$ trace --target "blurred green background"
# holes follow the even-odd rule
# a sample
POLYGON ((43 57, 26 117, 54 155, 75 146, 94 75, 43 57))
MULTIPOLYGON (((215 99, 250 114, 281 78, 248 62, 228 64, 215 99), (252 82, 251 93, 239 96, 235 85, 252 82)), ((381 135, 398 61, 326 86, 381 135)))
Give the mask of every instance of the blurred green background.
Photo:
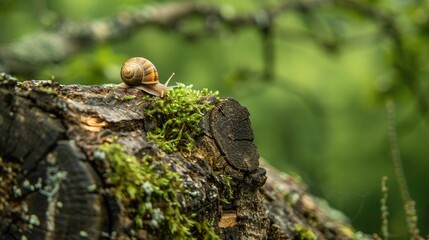
MULTIPOLYGON (((416 202, 420 229, 423 236, 429 232, 428 170, 429 142, 428 114, 417 106, 416 94, 407 84, 411 83, 424 98, 428 96, 428 71, 429 15, 428 1, 360 1, 370 8, 393 14, 404 44, 403 55, 399 55, 388 35, 389 31, 380 31, 380 24, 375 20, 342 6, 319 7, 305 13, 297 11, 286 12, 276 19, 273 38, 272 78, 263 75, 266 61, 261 32, 253 27, 238 27, 236 31, 222 29, 213 35, 189 41, 173 29, 167 31, 156 27, 145 27, 126 39, 89 48, 57 65, 48 66, 31 76, 23 76, 19 79, 50 79, 52 74, 61 84, 96 84, 120 82, 119 71, 122 62, 133 56, 145 56, 156 65, 163 83, 172 72, 176 73, 173 81, 194 85, 196 89, 205 88, 220 91, 221 96, 237 98, 249 110, 259 152, 266 161, 283 171, 300 175, 313 193, 345 213, 357 229, 369 233, 380 232, 380 188, 382 176, 389 176, 389 225, 392 239, 405 239, 407 235, 404 211, 393 168, 387 136, 386 99, 393 98, 396 104, 398 141, 411 196, 416 202), (406 74, 397 74, 403 66, 412 70, 406 74)), ((122 11, 130 11, 151 4, 162 4, 166 2, 127 0, 123 1, 101 0, 66 0, 62 1, 44 0, 20 1, 2 0, 0 4, 0 47, 49 29, 60 21, 69 20, 82 22, 106 18, 122 11)), ((200 1, 218 6, 234 15, 254 14, 263 8, 275 6, 279 0, 261 2, 256 0, 216 1, 200 1)), ((186 27, 195 31, 203 31, 203 20, 196 18, 188 20, 186 27)))

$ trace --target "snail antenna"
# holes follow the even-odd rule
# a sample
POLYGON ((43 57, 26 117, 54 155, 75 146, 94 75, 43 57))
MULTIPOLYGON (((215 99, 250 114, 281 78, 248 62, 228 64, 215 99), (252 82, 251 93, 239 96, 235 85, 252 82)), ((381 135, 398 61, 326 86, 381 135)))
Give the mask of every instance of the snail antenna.
POLYGON ((169 82, 175 74, 174 72, 173 72, 168 79, 164 85, 167 86, 168 86, 169 82))

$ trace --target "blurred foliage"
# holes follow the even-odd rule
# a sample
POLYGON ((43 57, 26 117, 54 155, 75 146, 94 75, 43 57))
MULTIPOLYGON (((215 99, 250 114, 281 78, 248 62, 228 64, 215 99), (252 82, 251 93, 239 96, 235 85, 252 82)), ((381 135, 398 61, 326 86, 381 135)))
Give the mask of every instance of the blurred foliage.
MULTIPOLYGON (((191 84, 197 89, 207 88, 220 91, 220 96, 234 96, 249 109, 259 151, 262 157, 281 170, 299 173, 309 185, 311 190, 347 214, 358 229, 369 233, 380 232, 380 187, 382 176, 389 176, 390 193, 387 203, 390 209, 389 227, 392 238, 405 239, 407 234, 403 207, 395 180, 386 131, 387 127, 385 105, 386 97, 396 100, 398 137, 405 172, 411 195, 416 202, 420 228, 423 235, 429 233, 429 207, 427 182, 429 165, 428 158, 429 114, 428 94, 429 86, 429 1, 417 0, 369 0, 365 1, 338 1, 318 7, 300 9, 282 14, 272 26, 269 45, 264 45, 264 37, 259 29, 249 27, 225 30, 192 41, 174 31, 167 31, 152 27, 141 29, 125 41, 95 46, 55 66, 45 66, 33 79, 50 79, 53 74, 58 82, 66 84, 120 83, 119 70, 122 62, 132 56, 144 56, 157 65, 162 83, 173 72, 177 73, 173 81, 191 84), (267 68, 272 75, 266 75, 267 68)), ((52 29, 63 20, 87 21, 161 2, 129 0, 123 1, 43 0, 21 1, 3 0, 0 4, 0 44, 4 45, 35 33, 52 29)), ((250 14, 278 4, 281 0, 261 1, 252 0, 218 1, 198 1, 219 6, 231 14, 250 14)), ((204 31, 198 19, 190 19, 185 27, 195 31, 204 31)))

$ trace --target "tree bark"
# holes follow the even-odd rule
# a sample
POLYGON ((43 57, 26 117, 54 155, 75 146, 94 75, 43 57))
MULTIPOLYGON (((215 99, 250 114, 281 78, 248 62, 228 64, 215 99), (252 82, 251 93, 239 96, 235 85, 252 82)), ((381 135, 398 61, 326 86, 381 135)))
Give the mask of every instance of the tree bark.
POLYGON ((10 239, 178 239, 180 229, 185 229, 181 238, 192 237, 198 239, 353 239, 359 236, 342 214, 306 192, 305 185, 293 177, 277 171, 265 163, 260 164, 247 109, 233 99, 216 100, 207 98, 214 107, 205 113, 200 123, 201 132, 195 136, 196 148, 191 152, 178 151, 170 153, 163 152, 155 142, 148 140, 148 133, 159 126, 159 122, 153 120, 146 111, 153 102, 154 97, 148 99, 143 92, 135 88, 124 89, 109 85, 95 86, 63 85, 50 81, 26 81, 19 83, 12 79, 2 79, 0 86, 0 235, 10 239), (144 188, 143 199, 133 198, 141 189, 128 190, 129 196, 118 195, 120 185, 115 184, 115 176, 123 177, 108 159, 108 152, 102 152, 100 146, 114 146, 122 147, 127 157, 122 164, 150 157, 148 168, 153 166, 153 177, 167 177, 170 172, 178 175, 179 183, 170 177, 172 191, 167 192, 159 198, 148 198, 157 187, 151 179, 152 189, 144 188), (144 214, 138 215, 138 206, 145 206, 144 214), (178 210, 173 215, 170 210, 178 210))

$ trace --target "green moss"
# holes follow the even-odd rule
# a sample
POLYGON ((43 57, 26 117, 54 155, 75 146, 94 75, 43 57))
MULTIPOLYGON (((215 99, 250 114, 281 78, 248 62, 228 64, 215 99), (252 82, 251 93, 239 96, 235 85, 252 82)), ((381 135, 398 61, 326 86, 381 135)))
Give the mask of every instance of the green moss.
MULTIPOLYGON (((184 239, 194 239, 207 235, 216 235, 209 226, 203 225, 187 215, 180 212, 180 206, 175 195, 183 191, 181 178, 177 172, 170 170, 170 166, 162 162, 157 161, 148 155, 144 155, 142 159, 137 159, 135 156, 126 154, 123 148, 118 144, 106 144, 99 146, 99 151, 102 151, 109 162, 112 169, 108 176, 114 186, 114 193, 117 198, 129 202, 130 206, 127 206, 129 216, 133 219, 135 228, 142 228, 154 231, 161 229, 165 232, 159 233, 167 238, 184 239)), ((98 157, 104 155, 97 153, 98 157)))
POLYGON ((195 147, 195 142, 194 138, 200 133, 199 123, 204 115, 205 112, 208 111, 215 106, 207 100, 201 100, 205 97, 212 96, 217 96, 219 92, 211 92, 206 89, 200 90, 202 91, 192 89, 192 85, 186 86, 182 84, 178 84, 174 90, 170 90, 168 95, 163 98, 156 99, 147 110, 146 114, 156 120, 158 124, 158 128, 153 131, 148 133, 148 138, 155 141, 162 150, 168 153, 176 151, 184 151, 191 152, 195 147))
POLYGON ((36 89, 42 92, 46 93, 50 95, 57 95, 57 91, 54 88, 50 87, 40 87, 36 89))
POLYGON ((81 230, 79 233, 82 238, 87 238, 88 237, 88 233, 85 231, 81 230))
POLYGON ((137 96, 133 95, 125 95, 124 97, 123 95, 123 100, 128 101, 133 99, 137 96))
POLYGON ((299 239, 306 240, 317 240, 317 238, 315 234, 309 229, 303 226, 299 225, 295 225, 294 227, 294 231, 299 234, 299 239))
POLYGON ((229 202, 229 201, 233 199, 233 191, 231 185, 231 180, 232 180, 231 176, 227 175, 223 175, 226 186, 227 194, 227 199, 225 199, 228 204, 229 202))
POLYGON ((201 238, 199 239, 208 240, 216 240, 220 239, 218 235, 217 236, 213 230, 214 224, 214 222, 209 222, 206 220, 205 220, 200 223, 197 223, 196 226, 199 232, 203 233, 201 238))

